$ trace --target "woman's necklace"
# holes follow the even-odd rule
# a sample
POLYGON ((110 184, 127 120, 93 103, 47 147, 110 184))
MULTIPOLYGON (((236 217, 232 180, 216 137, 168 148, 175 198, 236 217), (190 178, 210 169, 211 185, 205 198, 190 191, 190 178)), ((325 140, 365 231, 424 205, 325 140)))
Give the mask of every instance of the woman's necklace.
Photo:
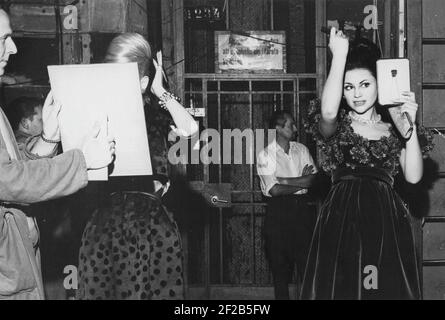
POLYGON ((349 113, 349 117, 353 120, 361 123, 370 125, 374 125, 380 122, 381 122, 381 115, 377 115, 376 119, 364 119, 356 115, 354 112, 350 111, 349 113))

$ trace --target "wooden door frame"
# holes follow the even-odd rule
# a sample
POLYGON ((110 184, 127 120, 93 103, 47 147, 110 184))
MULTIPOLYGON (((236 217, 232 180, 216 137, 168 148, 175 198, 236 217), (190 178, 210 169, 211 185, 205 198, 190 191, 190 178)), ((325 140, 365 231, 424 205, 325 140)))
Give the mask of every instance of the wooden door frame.
POLYGON ((327 21, 326 4, 326 0, 317 0, 315 5, 316 25, 315 23, 316 33, 316 73, 320 76, 317 82, 318 96, 321 97, 322 93, 322 89, 324 85, 327 75, 327 40, 326 35, 321 32, 322 27, 326 26, 327 21))
MULTIPOLYGON (((410 61, 411 77, 411 90, 415 93, 417 102, 419 105, 419 110, 417 114, 417 119, 418 123, 423 124, 423 53, 422 44, 423 38, 422 29, 422 0, 406 0, 406 26, 407 36, 406 43, 407 57, 410 61)), ((423 297, 423 235, 422 222, 420 221, 414 220, 414 234, 419 262, 418 262, 420 277, 422 297, 423 297)))
MULTIPOLYGON (((185 80, 184 81, 185 68, 184 22, 184 0, 160 0, 161 12, 161 19, 160 19, 162 35, 162 43, 163 65, 171 86, 171 90, 184 102, 185 80)), ((187 276, 188 272, 188 240, 186 232, 181 232, 182 244, 184 249, 183 254, 183 262, 184 286, 185 298, 187 299, 186 294, 188 290, 188 280, 187 276)), ((186 176, 186 166, 180 164, 175 166, 175 174, 182 176, 186 176)))

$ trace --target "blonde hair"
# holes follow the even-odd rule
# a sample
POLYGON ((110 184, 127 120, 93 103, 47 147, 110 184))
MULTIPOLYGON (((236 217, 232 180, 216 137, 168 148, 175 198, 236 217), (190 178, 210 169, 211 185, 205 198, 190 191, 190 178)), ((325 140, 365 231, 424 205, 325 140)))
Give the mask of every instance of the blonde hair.
POLYGON ((140 77, 148 76, 151 80, 152 69, 153 71, 152 51, 151 47, 147 40, 141 35, 137 33, 125 33, 113 39, 108 48, 104 62, 107 63, 124 63, 135 62, 138 64, 140 77))

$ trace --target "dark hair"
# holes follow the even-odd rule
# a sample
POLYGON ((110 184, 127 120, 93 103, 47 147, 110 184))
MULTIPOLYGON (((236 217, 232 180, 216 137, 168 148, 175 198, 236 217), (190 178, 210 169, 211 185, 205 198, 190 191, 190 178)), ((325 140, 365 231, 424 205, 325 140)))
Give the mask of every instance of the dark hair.
MULTIPOLYGON (((377 73, 376 66, 377 60, 381 59, 381 52, 377 45, 371 41, 365 38, 356 38, 355 40, 350 42, 348 55, 345 68, 345 72, 357 69, 367 69, 377 80, 377 73)), ((390 117, 387 108, 381 108, 377 100, 375 105, 377 113, 380 114, 385 122, 389 122, 390 117)), ((350 106, 347 105, 346 100, 342 98, 341 107, 347 110, 351 110, 350 106)))
POLYGON ((376 64, 377 60, 381 58, 381 53, 379 47, 371 41, 365 38, 358 38, 350 43, 345 69, 345 72, 356 69, 365 69, 370 71, 375 78, 377 78, 376 71, 376 64))
POLYGON ((289 112, 285 111, 277 111, 273 113, 269 120, 269 129, 275 129, 277 125, 282 127, 285 125, 287 118, 288 117, 292 118, 291 114, 289 112))
POLYGON ((43 100, 38 98, 30 97, 19 97, 11 102, 8 107, 5 111, 13 130, 17 130, 20 122, 23 119, 28 119, 32 120, 33 117, 36 113, 35 108, 39 106, 43 106, 43 100))

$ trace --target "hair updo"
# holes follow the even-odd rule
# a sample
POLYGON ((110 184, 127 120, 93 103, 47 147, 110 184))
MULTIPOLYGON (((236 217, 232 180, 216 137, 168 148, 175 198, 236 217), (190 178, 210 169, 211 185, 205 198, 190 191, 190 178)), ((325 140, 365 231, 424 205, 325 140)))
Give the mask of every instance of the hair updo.
POLYGON ((153 62, 153 58, 152 49, 148 41, 141 35, 137 33, 124 33, 114 38, 108 47, 104 61, 106 63, 137 63, 139 71, 139 75, 141 79, 146 76, 150 77, 147 89, 143 94, 144 102, 145 104, 149 104, 154 100, 154 96, 151 94, 150 90, 156 71, 153 62))
POLYGON ((141 35, 137 33, 124 33, 113 39, 108 48, 104 62, 107 63, 125 63, 136 62, 138 65, 140 77, 149 76, 150 80, 154 74, 154 68, 152 60, 152 50, 150 45, 146 39, 141 35))
POLYGON ((370 71, 375 78, 377 78, 376 69, 376 63, 381 57, 381 53, 379 47, 371 41, 365 38, 358 38, 350 43, 345 69, 345 72, 350 71, 356 69, 365 69, 370 71))

